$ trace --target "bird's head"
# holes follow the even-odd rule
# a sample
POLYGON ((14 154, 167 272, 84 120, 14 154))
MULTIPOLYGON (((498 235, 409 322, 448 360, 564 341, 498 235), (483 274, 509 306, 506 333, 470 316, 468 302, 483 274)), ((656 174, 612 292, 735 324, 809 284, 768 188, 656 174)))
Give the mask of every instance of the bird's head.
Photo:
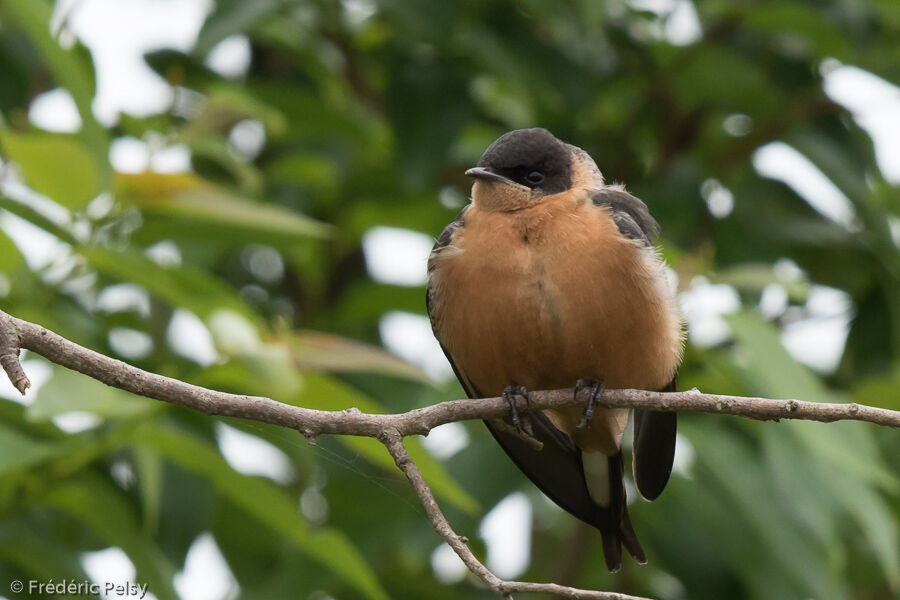
POLYGON ((514 211, 533 205, 545 197, 580 188, 602 185, 602 178, 593 160, 582 150, 559 140, 543 127, 517 130, 506 133, 490 145, 479 160, 477 166, 466 171, 467 175, 475 178, 472 193, 473 202, 484 210, 503 211, 514 211))

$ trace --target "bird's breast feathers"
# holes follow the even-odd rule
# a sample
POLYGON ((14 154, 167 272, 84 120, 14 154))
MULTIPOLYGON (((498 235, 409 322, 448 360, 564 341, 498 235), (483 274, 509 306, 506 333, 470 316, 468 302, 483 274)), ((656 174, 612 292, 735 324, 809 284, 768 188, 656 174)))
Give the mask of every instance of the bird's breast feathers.
POLYGON ((593 204, 586 193, 569 192, 546 197, 538 204, 513 212, 483 211, 475 203, 464 214, 464 225, 456 228, 447 246, 432 257, 430 281, 433 317, 440 324, 435 333, 458 367, 483 395, 497 395, 511 383, 534 389, 568 388, 579 378, 601 379, 609 388, 661 389, 671 381, 680 359, 682 344, 681 321, 661 261, 654 250, 620 234, 608 210, 593 204))

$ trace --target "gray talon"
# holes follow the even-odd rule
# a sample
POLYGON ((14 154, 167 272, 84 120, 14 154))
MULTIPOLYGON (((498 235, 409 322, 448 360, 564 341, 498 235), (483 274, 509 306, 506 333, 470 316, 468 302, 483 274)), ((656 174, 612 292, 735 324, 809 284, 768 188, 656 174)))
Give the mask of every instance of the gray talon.
POLYGON ((520 416, 516 404, 516 396, 520 396, 525 399, 526 405, 530 405, 527 389, 523 386, 508 385, 502 392, 502 397, 508 406, 510 411, 511 422, 516 429, 529 437, 533 437, 533 429, 531 420, 528 414, 520 416))
POLYGON ((576 383, 574 394, 576 398, 583 389, 590 387, 590 393, 588 401, 583 412, 582 417, 576 428, 583 429, 590 423, 593 417, 597 400, 605 388, 604 384, 600 381, 580 379, 576 383))

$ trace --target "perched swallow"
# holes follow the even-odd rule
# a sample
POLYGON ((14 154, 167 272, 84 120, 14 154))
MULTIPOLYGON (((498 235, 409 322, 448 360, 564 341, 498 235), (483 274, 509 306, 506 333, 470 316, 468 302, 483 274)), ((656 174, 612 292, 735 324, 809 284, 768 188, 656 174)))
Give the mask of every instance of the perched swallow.
MULTIPOLYGON (((562 142, 542 128, 511 131, 497 139, 466 174, 474 178, 471 203, 441 232, 428 261, 427 307, 434 332, 469 398, 504 396, 510 404, 511 417, 485 423, 514 463, 552 500, 567 511, 601 531, 606 564, 612 572, 620 568, 622 545, 640 564, 647 561, 627 514, 621 441, 630 410, 594 408, 593 402, 604 387, 673 391, 683 348, 683 324, 664 266, 650 239, 659 231, 645 204, 619 186, 607 185, 592 158, 580 148, 562 142), (515 396, 537 390, 590 387, 592 401, 584 408, 539 411, 521 419, 515 413, 515 396)), ((669 479, 675 450, 676 413, 636 410, 634 423, 633 474, 638 492, 649 501, 658 497, 669 479)))

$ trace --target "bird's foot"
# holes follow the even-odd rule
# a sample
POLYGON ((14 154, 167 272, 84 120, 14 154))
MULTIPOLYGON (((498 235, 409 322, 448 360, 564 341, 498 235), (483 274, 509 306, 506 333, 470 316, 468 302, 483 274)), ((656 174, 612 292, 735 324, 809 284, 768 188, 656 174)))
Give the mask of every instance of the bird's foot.
POLYGON ((530 406, 530 400, 525 386, 509 385, 504 388, 501 396, 509 408, 511 421, 514 427, 521 433, 529 437, 533 437, 533 429, 530 415, 526 414, 520 416, 516 404, 516 397, 519 396, 525 399, 526 406, 530 406))
POLYGON ((576 428, 583 429, 589 425, 593 417, 597 399, 602 393, 605 386, 601 381, 595 380, 578 379, 575 386, 574 393, 576 399, 581 391, 590 387, 590 394, 586 405, 583 412, 582 417, 576 428))

